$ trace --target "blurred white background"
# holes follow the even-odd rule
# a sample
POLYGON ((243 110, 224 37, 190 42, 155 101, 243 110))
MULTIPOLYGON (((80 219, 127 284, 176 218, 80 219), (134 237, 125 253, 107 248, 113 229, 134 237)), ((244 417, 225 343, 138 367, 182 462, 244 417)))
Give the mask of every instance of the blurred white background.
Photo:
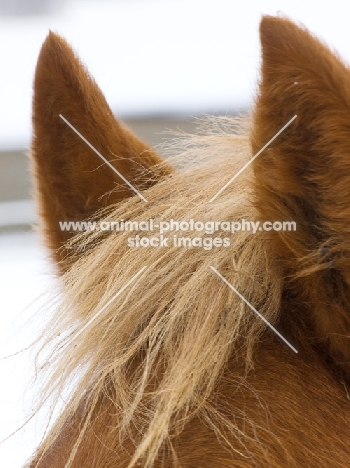
MULTIPOLYGON (((262 14, 282 14, 302 23, 340 53, 344 59, 350 61, 349 6, 344 0, 308 1, 247 0, 240 2, 229 0, 67 0, 63 1, 17 0, 0 0, 0 275, 1 295, 0 338, 0 371, 3 378, 0 394, 0 441, 19 427, 30 413, 28 398, 24 399, 24 387, 31 371, 29 353, 24 352, 8 359, 4 358, 23 349, 34 338, 37 320, 28 322, 39 303, 31 303, 55 281, 51 267, 36 235, 31 230, 30 225, 37 222, 30 198, 30 177, 26 153, 30 143, 32 82, 36 61, 41 45, 50 29, 64 36, 77 52, 99 84, 116 115, 128 119, 137 132, 154 144, 162 138, 153 134, 160 128, 185 125, 189 117, 211 112, 228 114, 248 110, 253 102, 258 77, 259 57, 258 24, 262 14)), ((0 467, 19 468, 32 451, 40 435, 40 427, 32 424, 0 445, 0 467)))

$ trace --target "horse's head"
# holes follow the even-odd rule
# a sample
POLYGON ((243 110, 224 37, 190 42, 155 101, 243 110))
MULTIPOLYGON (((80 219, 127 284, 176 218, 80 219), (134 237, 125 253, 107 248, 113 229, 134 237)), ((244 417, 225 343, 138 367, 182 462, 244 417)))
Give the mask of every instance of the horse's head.
MULTIPOLYGON (((338 57, 305 30, 282 18, 264 17, 261 23, 262 63, 261 82, 254 110, 249 141, 238 135, 222 132, 191 140, 181 155, 182 161, 198 157, 198 162, 179 172, 117 122, 98 87, 63 39, 51 32, 42 48, 35 77, 33 115, 34 135, 32 148, 38 197, 46 241, 63 277, 65 295, 49 339, 54 339, 65 329, 58 351, 63 353, 49 386, 68 379, 81 365, 84 372, 70 403, 48 444, 52 444, 71 414, 81 411, 81 400, 89 422, 102 395, 114 403, 119 412, 115 425, 120 432, 130 429, 132 422, 142 435, 137 440, 138 446, 132 464, 146 455, 145 466, 152 466, 163 440, 179 432, 189 419, 203 409, 210 414, 208 401, 228 361, 237 358, 240 378, 252 367, 252 351, 262 336, 272 341, 264 323, 242 302, 242 296, 270 322, 279 327, 299 349, 313 349, 317 356, 326 357, 327 365, 350 378, 350 249, 348 219, 350 212, 350 73, 338 57), (136 248, 127 243, 130 233, 86 233, 74 236, 59 224, 68 221, 77 222, 92 218, 106 222, 125 220, 139 222, 155 219, 166 222, 172 219, 222 222, 246 219, 263 222, 288 221, 296 223, 296 231, 258 231, 255 235, 242 230, 210 250, 181 248, 171 242, 160 248, 136 248), (224 190, 220 189, 246 164, 246 169, 224 190)), ((202 248, 205 232, 197 235, 202 248)), ((78 437, 73 453, 83 441, 78 437)))

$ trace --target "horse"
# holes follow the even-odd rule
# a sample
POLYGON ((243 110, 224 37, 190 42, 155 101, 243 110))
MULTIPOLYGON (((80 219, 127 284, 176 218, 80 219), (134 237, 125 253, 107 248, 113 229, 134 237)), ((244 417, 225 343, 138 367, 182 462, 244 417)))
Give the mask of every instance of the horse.
POLYGON ((60 290, 54 312, 39 338, 43 376, 39 408, 51 402, 56 409, 46 433, 28 464, 29 468, 151 468, 170 467, 257 468, 350 467, 350 405, 348 392, 350 373, 350 242, 349 238, 350 134, 350 71, 339 57, 301 25, 283 17, 263 16, 260 23, 261 75, 251 118, 213 117, 197 135, 179 135, 171 145, 169 158, 164 159, 116 120, 98 86, 64 39, 51 32, 41 48, 34 79, 32 160, 42 233, 59 276, 60 290), (297 229, 280 228, 293 222, 297 229))

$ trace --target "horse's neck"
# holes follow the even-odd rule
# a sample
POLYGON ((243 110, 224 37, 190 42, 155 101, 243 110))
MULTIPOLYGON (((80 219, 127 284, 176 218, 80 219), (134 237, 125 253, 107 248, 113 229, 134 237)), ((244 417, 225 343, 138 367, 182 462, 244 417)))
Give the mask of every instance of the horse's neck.
MULTIPOLYGON (((171 443, 176 448, 180 467, 196 468, 204 463, 214 468, 229 467, 253 467, 266 468, 286 466, 291 468, 309 465, 316 455, 315 466, 322 468, 349 466, 350 462, 347 439, 340 436, 350 424, 350 403, 346 398, 345 389, 324 366, 319 356, 311 348, 296 355, 273 337, 267 337, 264 345, 256 350, 254 371, 243 381, 244 369, 237 360, 231 361, 219 384, 216 394, 216 403, 225 416, 236 426, 236 430, 222 432, 228 440, 218 438, 211 428, 199 417, 193 419, 185 426, 184 431, 171 443), (324 444, 323 434, 327 434, 327 444, 324 444), (235 451, 230 450, 230 443, 235 451)), ((118 434, 114 429, 118 416, 112 400, 104 395, 100 399, 86 433, 72 465, 77 468, 84 466, 126 468, 135 449, 132 441, 128 438, 120 447, 118 434)), ((67 424, 52 448, 38 466, 32 463, 31 468, 60 468, 65 465, 84 422, 78 412, 67 424)), ((168 446, 160 454, 155 467, 172 467, 171 452, 168 446)))

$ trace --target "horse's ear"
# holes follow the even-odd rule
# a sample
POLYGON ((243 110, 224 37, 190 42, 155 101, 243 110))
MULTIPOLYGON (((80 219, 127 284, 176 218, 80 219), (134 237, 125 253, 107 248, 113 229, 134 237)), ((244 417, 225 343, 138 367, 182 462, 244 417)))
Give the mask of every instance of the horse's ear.
POLYGON ((41 217, 44 224, 44 234, 55 259, 64 268, 62 261, 67 255, 67 251, 60 248, 72 234, 60 230, 59 221, 80 221, 89 217, 102 208, 135 194, 133 190, 108 166, 68 124, 67 121, 140 193, 173 170, 154 151, 140 141, 116 121, 101 91, 65 41, 56 34, 50 33, 42 47, 37 65, 34 84, 32 154, 34 161, 34 170, 41 217))
POLYGON ((271 244, 277 250, 281 261, 286 266, 286 276, 297 278, 292 285, 302 304, 308 304, 313 315, 310 319, 311 338, 325 348, 330 356, 350 374, 350 241, 349 237, 350 197, 350 72, 336 55, 304 29, 286 19, 271 17, 263 17, 260 29, 262 48, 262 72, 259 95, 255 107, 251 140, 253 153, 257 153, 294 115, 298 116, 254 161, 256 202, 262 219, 270 221, 296 221, 296 232, 278 232, 269 234, 274 238, 271 244))

